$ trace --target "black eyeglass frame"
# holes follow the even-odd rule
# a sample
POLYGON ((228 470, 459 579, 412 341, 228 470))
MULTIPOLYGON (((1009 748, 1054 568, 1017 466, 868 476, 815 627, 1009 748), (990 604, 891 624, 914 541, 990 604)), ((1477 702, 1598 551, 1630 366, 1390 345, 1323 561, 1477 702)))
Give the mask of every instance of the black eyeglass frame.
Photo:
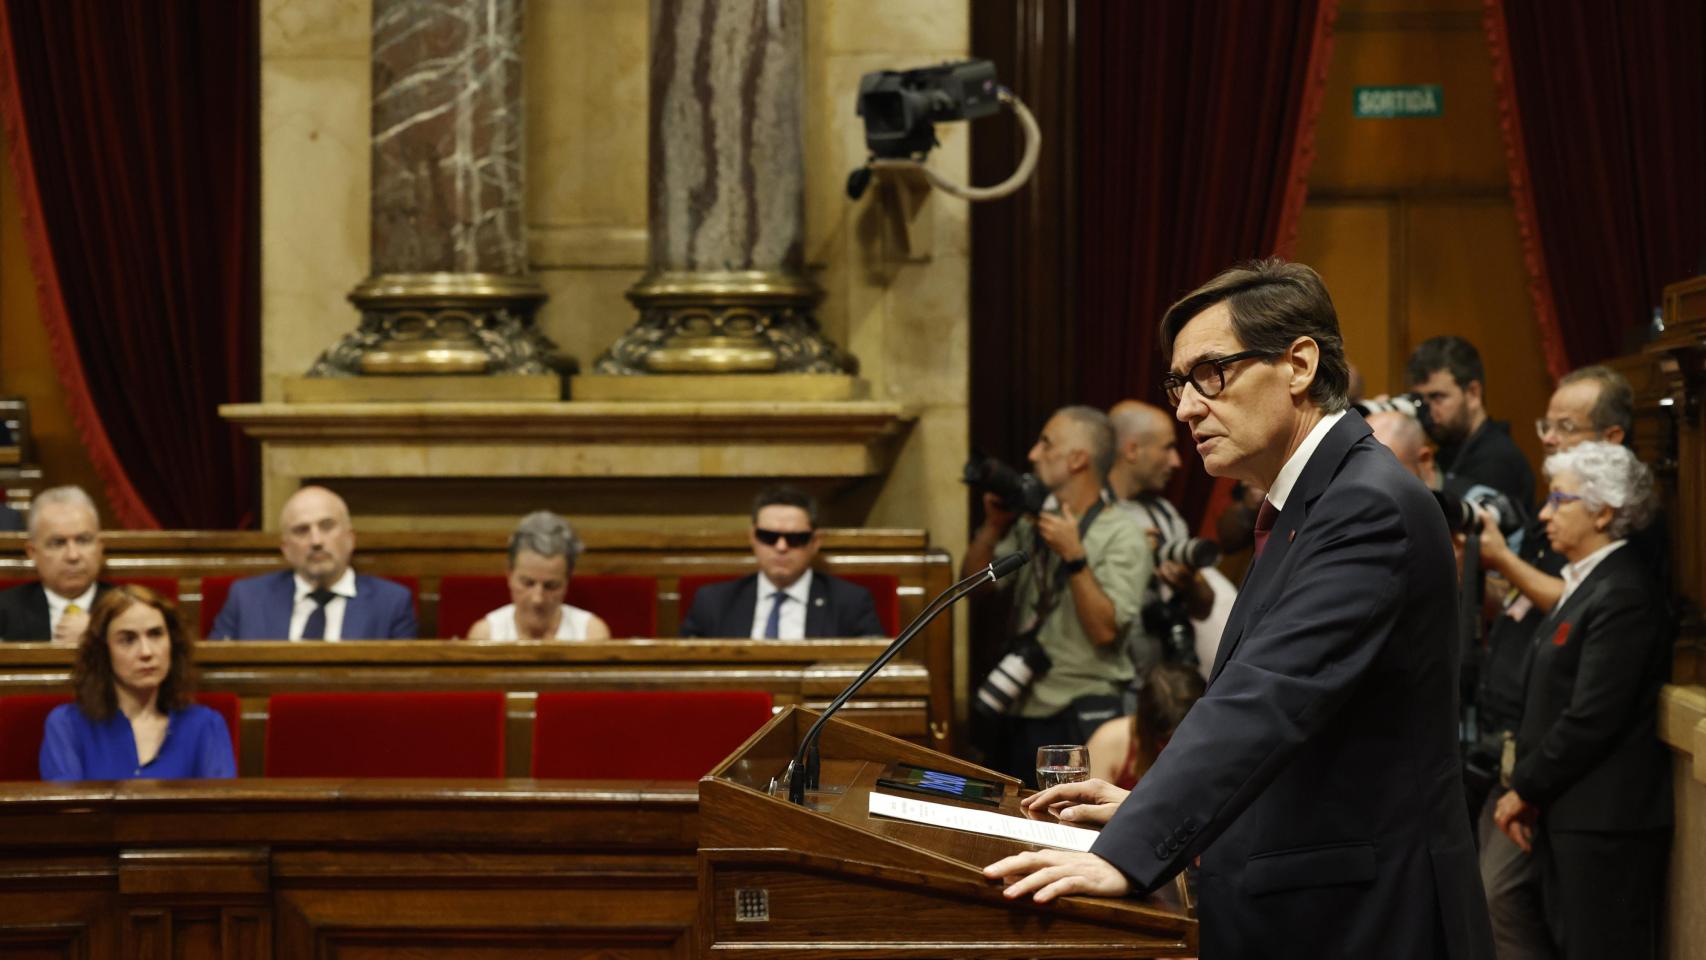
POLYGON ((1247 350, 1238 353, 1201 360, 1194 364, 1184 377, 1170 373, 1163 377, 1160 384, 1163 393, 1173 407, 1177 408, 1182 399, 1183 391, 1187 384, 1195 388, 1204 399, 1212 399, 1225 390, 1226 367, 1232 363, 1254 358, 1272 360, 1283 355, 1279 352, 1260 350, 1247 350), (1202 370, 1205 366, 1211 369, 1216 384, 1212 390, 1207 389, 1206 383, 1209 373, 1202 370))
POLYGON ((753 531, 754 535, 759 541, 767 546, 774 546, 781 540, 786 540, 792 549, 802 549, 808 545, 816 534, 816 530, 783 532, 754 527, 753 531))

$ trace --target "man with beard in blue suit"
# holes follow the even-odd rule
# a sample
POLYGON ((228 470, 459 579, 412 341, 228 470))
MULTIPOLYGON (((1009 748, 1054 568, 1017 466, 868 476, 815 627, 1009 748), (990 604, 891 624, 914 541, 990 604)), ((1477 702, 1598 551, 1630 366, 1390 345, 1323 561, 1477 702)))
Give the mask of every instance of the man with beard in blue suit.
POLYGON ((1255 557, 1223 635, 1206 691, 1131 793, 1096 780, 1060 786, 1026 798, 1026 811, 1071 823, 1106 824, 1089 852, 1039 851, 1006 858, 985 869, 1011 896, 1120 895, 1154 890, 1198 857, 1202 958, 1490 958, 1490 932, 1462 790, 1457 747, 1456 575, 1450 538, 1438 504, 1347 407, 1348 373, 1334 307, 1318 275, 1305 265, 1265 261, 1226 271, 1173 306, 1162 321, 1162 354, 1171 358, 1164 384, 1210 475, 1235 478, 1269 491, 1257 521, 1255 557))
POLYGON ((356 574, 349 565, 356 543, 347 506, 339 496, 324 487, 310 486, 293 493, 281 512, 281 550, 291 569, 235 581, 208 639, 270 640, 413 639, 418 635, 412 597, 406 587, 380 578, 356 574))

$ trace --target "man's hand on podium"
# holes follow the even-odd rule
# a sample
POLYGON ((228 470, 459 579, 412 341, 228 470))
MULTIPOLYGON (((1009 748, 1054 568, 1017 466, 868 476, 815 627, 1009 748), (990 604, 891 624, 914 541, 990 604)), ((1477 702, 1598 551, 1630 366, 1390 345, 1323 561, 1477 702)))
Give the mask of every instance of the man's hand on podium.
POLYGON ((1003 892, 1007 898, 1019 898, 1031 893, 1036 902, 1047 902, 1059 896, 1076 894, 1111 897, 1123 896, 1130 891, 1129 880, 1103 858, 1091 853, 1059 850, 1041 850, 1008 857, 984 868, 984 877, 1009 884, 1003 892))
POLYGON ((1098 779, 1090 779, 1055 786, 1033 794, 1020 801, 1021 810, 1031 819, 1045 819, 1050 817, 1071 825, 1100 826, 1107 822, 1130 792, 1098 779))

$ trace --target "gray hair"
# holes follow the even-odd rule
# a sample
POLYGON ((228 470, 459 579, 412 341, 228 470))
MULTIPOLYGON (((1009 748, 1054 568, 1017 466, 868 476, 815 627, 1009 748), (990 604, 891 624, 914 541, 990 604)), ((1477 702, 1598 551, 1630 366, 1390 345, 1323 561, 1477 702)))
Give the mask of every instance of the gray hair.
POLYGON ((1548 478, 1555 480, 1560 474, 1569 473, 1580 482, 1579 494, 1591 512, 1610 505, 1615 512, 1606 533, 1614 540, 1623 538, 1651 522, 1657 510, 1652 473, 1628 448, 1603 441, 1588 441, 1552 454, 1545 460, 1544 469, 1548 478))
POLYGON ((97 531, 101 528, 98 508, 90 496, 80 486, 64 485, 42 491, 32 499, 28 520, 28 533, 31 540, 36 538, 40 508, 52 506, 79 506, 87 510, 94 519, 97 531))
POLYGON ((1116 454, 1114 428, 1107 414, 1093 407, 1081 405, 1062 407, 1055 415, 1064 417, 1074 422, 1081 429, 1093 470, 1098 480, 1105 479, 1113 466, 1116 454))
POLYGON ((1603 431, 1615 426, 1623 428, 1626 445, 1633 442, 1634 414, 1634 395, 1631 385, 1622 374, 1604 365, 1593 365, 1572 371, 1560 379, 1558 386, 1562 388, 1579 382, 1590 381, 1598 384, 1599 390, 1590 414, 1593 430, 1603 431))
POLYGON ((552 512, 541 510, 528 514, 520 520, 510 539, 508 551, 509 566, 513 568, 522 550, 528 550, 546 558, 564 556, 568 569, 573 570, 576 559, 584 550, 584 545, 567 520, 552 512))

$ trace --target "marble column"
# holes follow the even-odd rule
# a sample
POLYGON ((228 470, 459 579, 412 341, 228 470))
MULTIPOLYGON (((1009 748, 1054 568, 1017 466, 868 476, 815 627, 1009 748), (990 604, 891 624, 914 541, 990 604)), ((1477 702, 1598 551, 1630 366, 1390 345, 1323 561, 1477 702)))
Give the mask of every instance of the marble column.
POLYGON ((523 203, 522 23, 524 0, 373 0, 371 274, 349 296, 362 312, 360 328, 320 357, 310 376, 400 373, 549 373, 554 349, 533 324, 533 314, 546 295, 528 274, 523 203))
POLYGON ((640 320, 599 359, 596 372, 610 374, 690 372, 852 372, 857 362, 821 335, 812 311, 822 293, 804 270, 804 173, 802 123, 805 0, 652 0, 649 93, 649 270, 627 296, 641 312, 640 320))

